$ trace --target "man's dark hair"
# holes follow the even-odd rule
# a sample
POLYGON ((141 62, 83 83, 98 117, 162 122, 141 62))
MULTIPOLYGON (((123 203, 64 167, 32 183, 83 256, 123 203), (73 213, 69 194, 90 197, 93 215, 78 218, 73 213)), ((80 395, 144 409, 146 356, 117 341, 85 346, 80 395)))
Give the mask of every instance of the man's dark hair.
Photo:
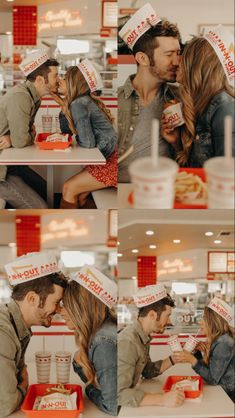
POLYGON ((141 36, 133 46, 133 52, 134 56, 139 52, 145 53, 148 57, 150 61, 150 65, 154 67, 154 49, 158 47, 159 45, 157 37, 170 37, 177 38, 181 43, 181 37, 177 25, 173 24, 166 20, 163 20, 156 25, 152 27, 141 36))
POLYGON ((35 81, 37 76, 43 76, 46 82, 48 82, 48 75, 50 72, 50 68, 48 68, 52 66, 57 67, 59 66, 59 63, 54 59, 51 58, 49 59, 39 67, 36 69, 25 78, 33 83, 35 81))
POLYGON ((64 289, 67 287, 67 280, 65 276, 61 273, 54 273, 39 278, 34 280, 31 280, 25 283, 19 284, 13 287, 13 289, 11 297, 16 301, 21 301, 24 299, 28 292, 32 291, 39 295, 40 300, 39 305, 40 308, 43 308, 45 304, 48 295, 54 293, 54 285, 58 285, 64 289))
POLYGON ((138 315, 138 317, 146 317, 151 310, 154 310, 157 314, 157 318, 159 321, 162 312, 166 310, 166 305, 167 305, 174 308, 175 306, 175 302, 168 293, 167 296, 160 300, 150 305, 139 308, 138 315))

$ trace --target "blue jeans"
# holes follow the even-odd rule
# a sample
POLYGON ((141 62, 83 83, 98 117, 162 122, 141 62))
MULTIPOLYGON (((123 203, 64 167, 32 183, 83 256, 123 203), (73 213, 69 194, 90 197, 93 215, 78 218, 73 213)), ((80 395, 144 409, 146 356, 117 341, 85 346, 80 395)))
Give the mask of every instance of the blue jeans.
POLYGON ((10 206, 16 209, 34 209, 47 208, 47 204, 43 198, 46 196, 46 182, 36 173, 28 167, 22 166, 17 167, 8 167, 7 177, 4 181, 0 181, 0 198, 4 199, 10 206))

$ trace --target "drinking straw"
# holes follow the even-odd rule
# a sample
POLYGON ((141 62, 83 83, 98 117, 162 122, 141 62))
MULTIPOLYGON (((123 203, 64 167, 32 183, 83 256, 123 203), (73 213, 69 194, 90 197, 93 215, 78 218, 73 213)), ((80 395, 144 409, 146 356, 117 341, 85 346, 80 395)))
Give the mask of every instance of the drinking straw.
POLYGON ((152 166, 155 167, 157 166, 158 162, 158 157, 159 139, 159 120, 155 119, 153 119, 152 124, 151 139, 152 145, 151 150, 151 154, 152 166))
POLYGON ((229 115, 225 117, 224 122, 224 141, 225 155, 226 159, 231 159, 232 157, 232 117, 229 115))
POLYGON ((202 328, 198 328, 198 330, 196 334, 195 335, 195 339, 197 337, 201 329, 202 328))
POLYGON ((47 351, 45 349, 45 336, 43 336, 43 352, 47 351))
POLYGON ((65 351, 65 335, 63 335, 62 342, 62 351, 65 351))

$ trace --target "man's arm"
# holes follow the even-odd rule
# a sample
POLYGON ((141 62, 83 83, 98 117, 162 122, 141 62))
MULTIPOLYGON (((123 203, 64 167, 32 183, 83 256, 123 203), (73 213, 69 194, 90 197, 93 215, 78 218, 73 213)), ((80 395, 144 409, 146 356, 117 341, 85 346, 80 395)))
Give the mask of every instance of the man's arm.
POLYGON ((26 382, 26 378, 23 372, 22 376, 23 380, 18 388, 17 371, 15 362, 16 348, 15 342, 10 334, 10 332, 4 329, 0 329, 0 374, 1 378, 0 391, 0 416, 5 417, 9 415, 14 411, 19 408, 23 400, 27 387, 26 382))
POLYGON ((7 103, 6 114, 8 122, 12 147, 18 148, 22 148, 32 144, 34 139, 32 134, 30 133, 29 129, 31 117, 32 103, 30 96, 23 92, 18 92, 13 95, 9 97, 7 103))

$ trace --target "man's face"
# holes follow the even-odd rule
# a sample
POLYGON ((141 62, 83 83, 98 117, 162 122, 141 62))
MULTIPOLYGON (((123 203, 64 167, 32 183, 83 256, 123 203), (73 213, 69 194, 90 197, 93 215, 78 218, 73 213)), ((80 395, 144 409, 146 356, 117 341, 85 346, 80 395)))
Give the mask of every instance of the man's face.
POLYGON ((59 83, 58 67, 52 66, 49 67, 50 71, 48 75, 48 83, 46 83, 46 87, 48 91, 48 93, 52 92, 56 93, 58 91, 59 83))
POLYGON ((151 75, 157 78, 163 82, 176 82, 176 73, 179 65, 180 59, 180 46, 179 42, 177 38, 169 37, 158 37, 158 41, 159 47, 155 48, 153 57, 155 65, 149 67, 149 72, 150 70, 151 75))
POLYGON ((170 306, 166 305, 165 308, 165 310, 161 313, 160 318, 159 320, 156 320, 156 328, 154 331, 161 334, 162 333, 163 333, 165 328, 170 322, 170 317, 172 312, 172 308, 170 306))
POLYGON ((63 296, 64 291, 62 287, 54 284, 53 286, 54 288, 54 293, 48 295, 43 308, 38 307, 35 314, 36 319, 36 323, 41 326, 50 327, 53 315, 55 315, 57 312, 59 305, 60 302, 63 296))

